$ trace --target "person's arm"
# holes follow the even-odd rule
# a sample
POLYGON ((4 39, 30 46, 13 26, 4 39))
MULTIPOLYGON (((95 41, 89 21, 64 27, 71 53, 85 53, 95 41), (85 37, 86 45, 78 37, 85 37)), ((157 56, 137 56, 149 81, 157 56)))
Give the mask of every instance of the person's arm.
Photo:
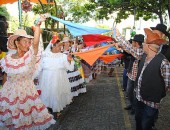
POLYGON ((127 41, 122 38, 119 38, 119 43, 115 43, 115 45, 121 48, 128 53, 132 55, 137 59, 141 59, 141 58, 143 54, 144 53, 143 48, 137 48, 132 46, 132 44, 131 44, 127 41))
POLYGON ((34 51, 34 55, 37 55, 38 51, 39 42, 41 30, 40 28, 41 22, 46 21, 44 20, 48 17, 45 15, 40 15, 40 19, 36 26, 35 27, 34 36, 33 47, 34 51))
POLYGON ((67 60, 70 64, 73 59, 72 55, 70 54, 67 55, 67 60))
POLYGON ((161 74, 164 79, 165 84, 167 92, 168 91, 170 91, 170 62, 166 59, 165 58, 162 62, 161 67, 161 74))
POLYGON ((72 54, 68 54, 68 56, 64 54, 63 56, 64 60, 64 65, 67 70, 73 71, 74 69, 74 65, 75 63, 71 55, 72 54))

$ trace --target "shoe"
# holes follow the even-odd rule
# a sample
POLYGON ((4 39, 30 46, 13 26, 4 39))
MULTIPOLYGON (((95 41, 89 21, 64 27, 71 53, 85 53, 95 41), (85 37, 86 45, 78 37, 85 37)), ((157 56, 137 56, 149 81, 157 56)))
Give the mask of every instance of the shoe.
POLYGON ((132 106, 130 105, 127 106, 123 109, 127 110, 131 110, 132 106))
POLYGON ((154 126, 152 126, 152 130, 156 130, 158 129, 154 126))
POLYGON ((47 107, 49 113, 52 114, 53 113, 52 108, 49 108, 47 107))
POLYGON ((123 92, 127 90, 123 89, 122 89, 123 92))
POLYGON ((135 113, 135 109, 134 111, 133 107, 130 113, 132 115, 136 114, 135 113))

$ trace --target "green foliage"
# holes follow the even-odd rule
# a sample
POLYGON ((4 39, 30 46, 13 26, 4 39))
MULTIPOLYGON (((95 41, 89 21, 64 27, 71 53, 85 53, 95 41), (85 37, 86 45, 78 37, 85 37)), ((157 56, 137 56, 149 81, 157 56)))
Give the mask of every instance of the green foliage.
MULTIPOLYGON (((32 10, 35 14, 42 14, 47 12, 54 16, 55 16, 62 19, 65 18, 66 13, 65 15, 63 9, 62 5, 57 5, 57 4, 58 3, 54 2, 55 4, 43 4, 45 5, 39 4, 35 5, 32 10)), ((56 24, 57 26, 59 22, 51 19, 47 19, 45 22, 46 29, 54 30, 56 26, 56 24)), ((58 25, 57 28, 58 30, 58 25)))
MULTIPOLYGON (((95 20, 106 18, 104 19, 109 19, 111 14, 118 12, 117 14, 117 18, 114 20, 118 23, 121 22, 122 19, 127 19, 129 15, 134 15, 135 13, 135 19, 137 20, 141 17, 143 17, 144 20, 160 18, 160 22, 163 22, 163 17, 161 17, 166 15, 167 6, 168 4, 168 0, 98 0, 96 3, 95 0, 91 0, 90 2, 84 5, 84 7, 88 10, 86 11, 91 11, 91 14, 96 14, 93 16, 89 15, 90 18, 97 19, 95 20)), ((81 14, 76 14, 78 15, 76 16, 81 15, 81 17, 85 18, 85 17, 82 12, 81 14)), ((74 10, 75 12, 78 10, 74 10)))
POLYGON ((4 16, 8 19, 6 20, 9 20, 9 14, 6 7, 4 6, 0 6, 0 15, 4 16))
POLYGON ((89 9, 89 7, 87 6, 79 6, 79 4, 77 3, 73 5, 69 10, 69 15, 67 19, 70 21, 78 22, 82 23, 90 20, 91 15, 91 11, 87 9, 89 9), (83 15, 83 20, 82 18, 83 15))
MULTIPOLYGON (((8 31, 9 33, 13 32, 18 29, 19 25, 19 20, 18 16, 14 17, 15 16, 11 16, 9 20, 9 26, 8 31)), ((30 14, 24 13, 22 15, 22 25, 24 29, 27 27, 31 27, 33 24, 35 18, 34 18, 31 16, 28 15, 30 14)))
MULTIPOLYGON (((110 27, 106 25, 102 24, 99 24, 95 26, 98 28, 106 29, 110 29, 110 27)), ((108 32, 104 33, 104 35, 110 36, 114 33, 112 32, 108 32)))

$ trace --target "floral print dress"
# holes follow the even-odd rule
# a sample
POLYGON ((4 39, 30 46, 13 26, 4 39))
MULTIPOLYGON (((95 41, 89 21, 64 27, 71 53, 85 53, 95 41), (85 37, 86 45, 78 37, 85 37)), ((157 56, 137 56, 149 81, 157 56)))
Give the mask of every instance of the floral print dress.
POLYGON ((8 128, 13 128, 16 130, 44 130, 50 126, 51 124, 55 124, 55 119, 54 121, 53 116, 48 113, 48 111, 45 106, 40 99, 33 81, 33 76, 35 72, 36 57, 33 53, 33 51, 32 46, 29 51, 21 58, 17 59, 13 59, 10 54, 3 58, 0 63, 1 63, 2 70, 6 73, 7 73, 7 80, 0 91, 0 124, 4 125, 8 128))

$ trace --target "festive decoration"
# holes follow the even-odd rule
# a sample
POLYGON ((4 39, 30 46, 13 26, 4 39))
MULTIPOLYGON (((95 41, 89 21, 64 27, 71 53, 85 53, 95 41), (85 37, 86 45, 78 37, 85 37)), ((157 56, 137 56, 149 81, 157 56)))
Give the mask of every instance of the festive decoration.
MULTIPOLYGON (((105 54, 109 54, 107 53, 112 54, 119 54, 121 52, 119 51, 114 47, 113 46, 109 48, 103 53, 105 54)), ((110 45, 106 42, 103 42, 99 45, 101 46, 105 46, 110 45)))
POLYGON ((75 23, 71 23, 73 22, 63 20, 53 16, 51 16, 49 17, 64 24, 68 29, 73 36, 80 36, 90 34, 99 34, 107 32, 111 32, 111 30, 105 29, 96 28, 92 27, 85 26, 81 24, 75 23))
POLYGON ((22 10, 26 12, 26 13, 30 11, 31 11, 32 7, 32 5, 29 0, 24 0, 21 5, 22 5, 22 10))
POLYGON ((41 90, 39 89, 37 89, 38 94, 41 95, 41 90))
POLYGON ((58 34, 55 32, 54 32, 51 43, 54 44, 59 38, 58 39, 58 34))
MULTIPOLYGON (((29 2, 31 2, 39 4, 40 2, 41 1, 42 4, 54 4, 54 0, 49 0, 51 1, 45 0, 40 0, 40 1, 38 0, 29 0, 29 2)), ((2 4, 6 4, 10 3, 11 4, 18 1, 19 0, 0 0, 0 6, 2 4)))
POLYGON ((115 41, 112 37, 107 36, 98 34, 87 34, 89 35, 85 35, 81 36, 83 37, 83 40, 86 45, 87 46, 91 46, 96 44, 100 44, 101 42, 112 41, 114 40, 115 41))
POLYGON ((111 55, 105 55, 98 57, 105 62, 107 65, 110 61, 111 62, 117 58, 122 57, 124 55, 122 54, 115 54, 111 55))
POLYGON ((134 26, 132 30, 131 28, 131 34, 130 32, 131 38, 135 38, 134 37, 136 34, 135 28, 134 26))
POLYGON ((97 59, 110 47, 113 45, 107 45, 109 46, 99 47, 95 48, 88 51, 83 52, 79 52, 71 53, 74 55, 79 57, 84 60, 91 66, 92 66, 97 59))

